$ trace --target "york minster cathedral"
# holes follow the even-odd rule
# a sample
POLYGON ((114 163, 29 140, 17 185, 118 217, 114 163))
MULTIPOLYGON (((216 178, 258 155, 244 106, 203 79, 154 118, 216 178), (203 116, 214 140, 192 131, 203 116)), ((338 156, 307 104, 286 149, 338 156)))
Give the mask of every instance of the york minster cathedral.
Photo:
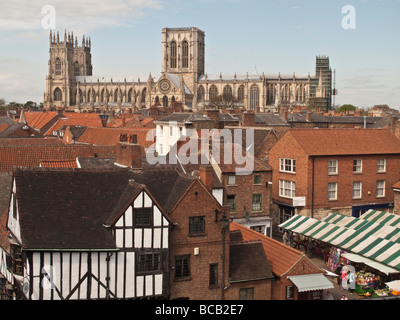
POLYGON ((144 78, 128 74, 122 78, 109 76, 94 76, 91 55, 91 39, 84 36, 81 43, 72 33, 64 32, 63 38, 59 33, 50 33, 50 54, 44 99, 44 108, 49 109, 64 108, 82 111, 127 110, 127 109, 138 110, 156 105, 169 106, 175 103, 181 103, 185 110, 198 111, 208 107, 216 101, 233 101, 234 105, 255 112, 278 112, 280 107, 309 106, 323 110, 329 110, 332 102, 332 73, 329 63, 329 58, 325 56, 317 56, 315 74, 280 74, 260 73, 255 70, 251 73, 241 74, 233 73, 229 75, 222 74, 208 75, 205 70, 205 33, 197 28, 163 28, 162 33, 162 72, 157 76, 150 74, 144 78))

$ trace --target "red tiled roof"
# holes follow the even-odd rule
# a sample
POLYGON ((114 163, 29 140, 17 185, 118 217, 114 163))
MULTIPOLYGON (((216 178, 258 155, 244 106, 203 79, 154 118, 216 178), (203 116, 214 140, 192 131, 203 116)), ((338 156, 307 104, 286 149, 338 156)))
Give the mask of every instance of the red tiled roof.
POLYGON ((393 188, 400 189, 400 182, 398 182, 391 187, 393 188))
POLYGON ((44 135, 52 135, 54 130, 58 130, 64 126, 76 126, 78 125, 90 127, 103 127, 102 120, 98 117, 96 118, 62 118, 58 119, 56 123, 52 126, 47 131, 44 135))
POLYGON ((26 123, 28 126, 33 127, 37 129, 41 129, 42 128, 47 124, 55 117, 58 115, 58 112, 50 112, 24 111, 24 115, 26 123))
POLYGON ((230 225, 230 231, 239 230, 242 232, 243 241, 248 241, 261 240, 264 249, 271 267, 272 272, 277 276, 281 276, 285 274, 292 269, 295 264, 303 257, 305 256, 303 253, 280 242, 264 235, 258 232, 239 224, 233 221, 230 225))
POLYGON ((115 157, 116 146, 73 145, 47 144, 39 145, 41 144, 22 144, 6 145, 8 144, 0 145, 0 171, 13 171, 14 166, 33 167, 38 167, 40 162, 44 160, 56 160, 75 159, 78 157, 91 157, 95 156, 102 157, 115 157))
POLYGON ((96 145, 111 146, 116 146, 120 140, 120 134, 133 135, 137 135, 137 143, 143 147, 148 147, 152 145, 155 141, 147 141, 146 137, 148 132, 152 128, 98 128, 88 127, 77 140, 78 143, 84 143, 96 145))
POLYGON ((61 159, 63 160, 43 160, 40 162, 40 166, 42 167, 53 168, 78 168, 78 165, 76 159, 70 159, 72 160, 66 159, 67 160, 61 159))
POLYGON ((13 137, 11 138, 4 138, 0 139, 0 146, 3 145, 64 145, 65 143, 60 139, 56 137, 48 137, 44 138, 40 137, 18 138, 13 137))
POLYGON ((6 129, 11 125, 8 124, 0 124, 0 133, 6 129))
POLYGON ((331 155, 374 154, 400 154, 400 140, 388 130, 384 129, 291 129, 285 134, 291 135, 308 155, 331 155))

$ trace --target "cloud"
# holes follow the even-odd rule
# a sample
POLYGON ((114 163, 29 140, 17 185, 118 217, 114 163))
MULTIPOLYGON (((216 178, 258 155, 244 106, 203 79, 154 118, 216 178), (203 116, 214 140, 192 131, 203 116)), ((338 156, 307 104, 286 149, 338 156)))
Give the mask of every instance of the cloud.
MULTIPOLYGON (((2 0, 0 3, 0 30, 5 31, 20 31, 29 32, 38 31, 43 28, 43 21, 46 25, 50 20, 55 22, 55 29, 74 29, 78 27, 87 31, 107 27, 126 25, 132 25, 137 19, 146 15, 148 11, 163 9, 162 0, 116 0, 112 1, 104 0, 88 0, 84 1, 76 0, 65 1, 61 0, 37 0, 33 1, 27 0, 2 0)), ((47 26, 52 25, 49 22, 47 26)))

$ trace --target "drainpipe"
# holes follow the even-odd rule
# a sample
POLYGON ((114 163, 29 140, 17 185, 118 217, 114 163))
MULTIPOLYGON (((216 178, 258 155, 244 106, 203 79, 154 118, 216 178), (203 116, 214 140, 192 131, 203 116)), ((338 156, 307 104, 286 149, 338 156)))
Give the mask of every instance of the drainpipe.
POLYGON ((110 270, 109 265, 110 259, 113 254, 113 252, 109 253, 108 251, 106 259, 107 263, 107 269, 106 284, 107 288, 106 293, 106 299, 109 300, 110 298, 110 277, 109 272, 110 270))
POLYGON ((314 161, 315 159, 312 155, 312 193, 311 197, 312 195, 311 204, 311 218, 315 217, 314 216, 313 214, 314 208, 314 180, 315 170, 315 166, 314 161))

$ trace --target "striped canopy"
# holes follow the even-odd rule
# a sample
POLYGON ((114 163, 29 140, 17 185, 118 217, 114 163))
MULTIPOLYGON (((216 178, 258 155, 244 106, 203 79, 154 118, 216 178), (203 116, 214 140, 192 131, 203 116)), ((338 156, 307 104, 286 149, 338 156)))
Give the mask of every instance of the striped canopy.
POLYGON ((370 210, 358 218, 348 216, 336 213, 332 213, 320 220, 299 215, 295 215, 290 219, 279 225, 279 227, 326 243, 333 246, 365 257, 391 267, 400 271, 400 216, 379 211, 374 210, 370 210))

